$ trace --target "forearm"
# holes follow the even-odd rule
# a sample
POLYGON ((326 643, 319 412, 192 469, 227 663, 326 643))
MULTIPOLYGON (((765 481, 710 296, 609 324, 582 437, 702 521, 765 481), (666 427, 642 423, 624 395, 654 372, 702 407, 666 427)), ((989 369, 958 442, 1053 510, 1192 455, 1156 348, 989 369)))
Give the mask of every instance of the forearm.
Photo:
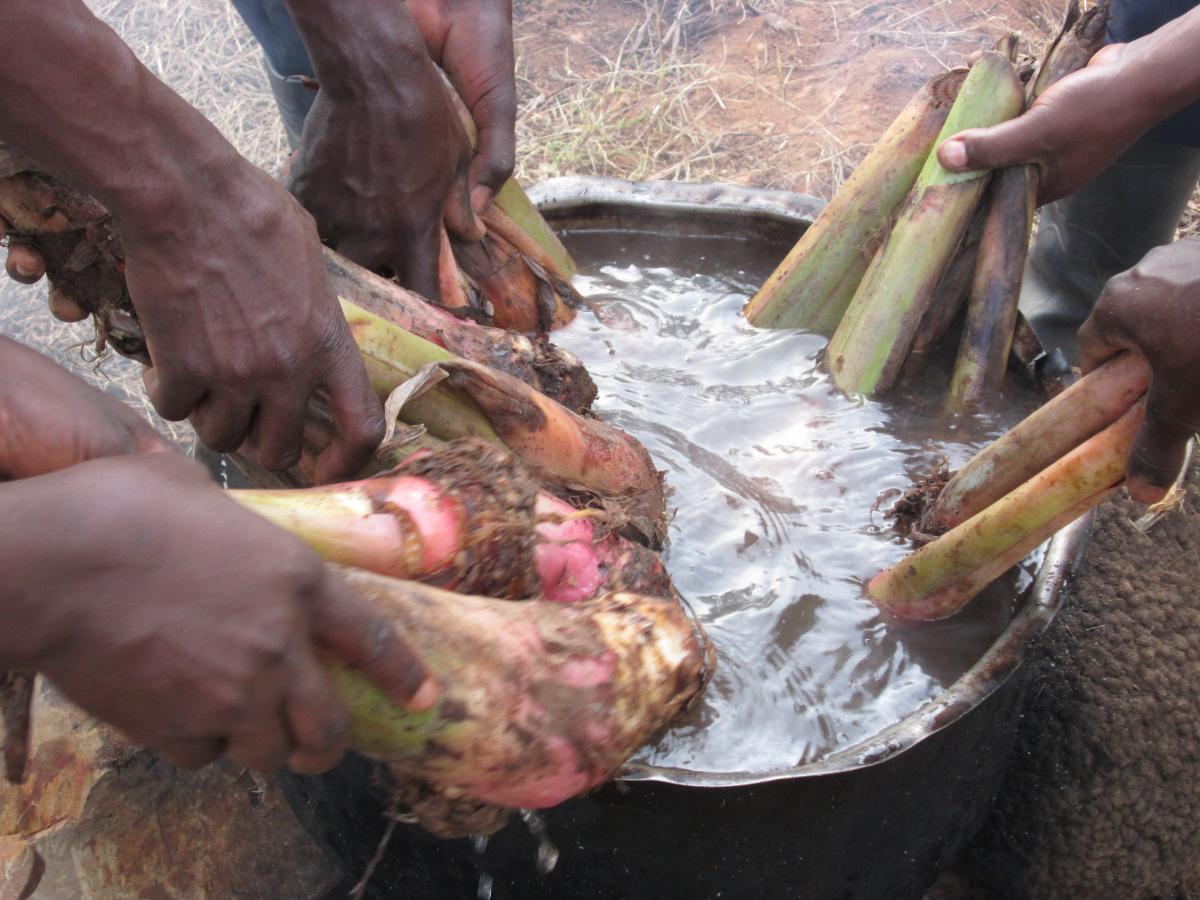
POLYGON ((69 523, 85 513, 80 498, 63 496, 55 487, 57 474, 0 483, 0 593, 0 620, 5 624, 0 630, 0 671, 18 669, 39 669, 43 660, 62 642, 68 622, 68 613, 58 608, 51 593, 42 588, 60 574, 65 561, 75 558, 80 548, 74 538, 78 531, 69 523), (67 508, 72 504, 77 505, 73 513, 67 508))
POLYGON ((176 199, 223 176, 240 157, 207 120, 148 71, 116 34, 91 14, 80 0, 43 0, 37 3, 10 0, 0 3, 0 138, 16 147, 57 177, 98 197, 126 228, 151 227, 166 220, 176 199))
POLYGON ((382 87, 402 90, 417 66, 431 67, 432 63, 422 38, 404 3, 397 0, 284 0, 303 39, 322 89, 332 95, 353 94, 382 87))
POLYGON ((1129 44, 1122 55, 1119 64, 1123 70, 1122 79, 1129 86, 1128 109, 1140 117, 1147 129, 1193 103, 1200 102, 1200 6, 1153 32, 1129 44))

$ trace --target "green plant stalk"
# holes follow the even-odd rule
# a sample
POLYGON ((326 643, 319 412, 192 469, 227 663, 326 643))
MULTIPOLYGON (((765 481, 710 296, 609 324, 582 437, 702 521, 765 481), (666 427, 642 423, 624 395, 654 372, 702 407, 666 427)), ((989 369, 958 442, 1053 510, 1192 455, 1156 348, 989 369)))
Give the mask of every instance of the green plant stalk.
POLYGON ((583 418, 537 392, 511 376, 465 360, 439 363, 449 385, 476 403, 502 440, 537 477, 567 493, 584 491, 616 501, 629 519, 628 528, 642 536, 651 547, 659 547, 665 537, 666 521, 665 492, 662 477, 645 448, 630 435, 598 419, 583 418))
POLYGON ((984 218, 978 209, 960 244, 934 292, 916 335, 902 371, 902 378, 913 378, 923 371, 931 355, 936 351, 967 299, 974 273, 984 218))
POLYGON ((537 243, 563 277, 570 279, 577 273, 577 267, 573 259, 560 240, 514 177, 509 179, 495 196, 493 202, 501 210, 520 228, 529 239, 537 243))
MULTIPOLYGON (((979 404, 1001 385, 1007 367, 1039 186, 1039 171, 1031 165, 1002 170, 995 175, 989 191, 988 216, 972 289, 967 321, 951 381, 947 404, 952 410, 963 411, 979 404)), ((1085 66, 1104 41, 1108 12, 1107 0, 1081 14, 1076 0, 1070 1, 1061 27, 1028 91, 1029 104, 1060 79, 1085 66)))
POLYGON ((1121 418, 976 515, 873 578, 867 586, 867 594, 884 610, 903 619, 933 621, 953 614, 984 588, 1062 527, 1102 500, 1124 481, 1126 461, 1143 416, 1143 404, 1139 402, 1127 410, 1121 418))
MULTIPOLYGON (((577 273, 577 267, 569 253, 515 178, 511 177, 494 196, 492 203, 505 213, 532 241, 536 242, 552 263, 558 276, 568 281, 577 273)), ((474 149, 478 143, 478 133, 473 116, 454 87, 447 79, 443 79, 463 127, 474 149)))
POLYGON ((1139 354, 1124 353, 1108 361, 1039 408, 974 457, 948 482, 922 522, 922 531, 937 533, 960 524, 987 507, 1119 418, 1146 390, 1150 381, 1150 367, 1139 354))
POLYGON ((966 74, 964 69, 938 76, 922 87, 903 110, 744 309, 745 316, 751 324, 765 328, 802 328, 828 334, 838 325, 893 217, 922 169, 966 74))
POLYGON ((977 405, 1002 385, 1011 349, 1023 276, 1032 228, 1038 181, 1037 171, 1032 165, 1002 169, 994 174, 988 193, 987 215, 978 249, 976 266, 970 290, 967 317, 951 379, 948 401, 951 410, 962 411, 977 405))
MULTIPOLYGON (((893 230, 872 261, 830 343, 826 359, 835 384, 847 393, 874 396, 886 392, 895 382, 932 296, 965 232, 988 180, 989 172, 950 173, 939 164, 935 154, 930 154, 893 230)), ((936 143, 960 131, 997 124, 1018 114, 1024 106, 1024 90, 1011 63, 996 53, 985 53, 968 73, 936 143)))
MULTIPOLYGON (((577 412, 588 410, 596 395, 596 388, 581 361, 571 354, 547 342, 459 318, 428 303, 418 296, 356 265, 327 248, 324 252, 326 269, 333 289, 339 298, 382 318, 444 349, 453 355, 478 362, 511 374, 577 412)), ((443 254, 444 264, 454 265, 452 253, 443 254)))
MULTIPOLYGON (((427 364, 455 360, 451 353, 395 325, 344 300, 339 300, 354 339, 362 355, 368 376, 378 395, 384 399, 427 364)), ((434 436, 447 440, 463 437, 475 437, 494 443, 503 443, 482 411, 469 400, 440 384, 406 403, 399 415, 404 421, 425 426, 434 436)))
POLYGON ((537 476, 568 492, 588 492, 618 501, 625 508, 633 528, 645 535, 652 546, 659 546, 665 535, 665 495, 661 477, 645 448, 630 435, 598 419, 582 417, 510 375, 467 360, 460 359, 381 318, 343 301, 342 308, 377 394, 384 399, 423 369, 436 366, 444 380, 405 402, 398 413, 404 421, 425 426, 433 436, 447 440, 471 436, 509 447, 537 476))

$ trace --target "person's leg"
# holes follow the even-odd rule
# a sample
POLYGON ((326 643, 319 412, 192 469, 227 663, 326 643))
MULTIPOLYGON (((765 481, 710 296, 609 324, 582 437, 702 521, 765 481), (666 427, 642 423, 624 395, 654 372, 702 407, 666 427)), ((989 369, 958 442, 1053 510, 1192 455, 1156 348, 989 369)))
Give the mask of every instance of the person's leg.
POLYGON ((1145 138, 1134 144, 1115 164, 1075 194, 1043 208, 1025 276, 1021 299, 1022 310, 1047 349, 1059 347, 1072 362, 1075 358, 1075 332, 1085 320, 1108 278, 1135 265, 1150 249, 1172 241, 1181 216, 1200 180, 1200 149, 1145 138))
POLYGON ((234 6, 263 48, 268 79, 287 133, 290 146, 294 149, 298 144, 304 121, 315 97, 315 91, 306 84, 315 76, 312 65, 302 40, 282 0, 232 0, 234 6))

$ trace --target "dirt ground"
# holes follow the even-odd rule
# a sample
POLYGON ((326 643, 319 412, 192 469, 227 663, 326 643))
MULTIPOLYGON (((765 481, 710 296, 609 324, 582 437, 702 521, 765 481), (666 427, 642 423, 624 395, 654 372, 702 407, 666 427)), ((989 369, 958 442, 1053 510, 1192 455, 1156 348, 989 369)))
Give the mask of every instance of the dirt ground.
POLYGON ((565 172, 645 179, 718 180, 829 196, 851 171, 890 120, 927 78, 960 64, 967 55, 1013 30, 1023 35, 1028 46, 1039 47, 1050 35, 1058 15, 1042 0, 906 0, 864 3, 859 0, 684 3, 614 0, 536 2, 517 0, 515 7, 521 85, 520 174, 534 181, 565 172))
MULTIPOLYGON (((731 182, 830 196, 919 84, 1012 29, 1036 49, 1048 39, 1058 18, 1058 4, 1043 0, 584 0, 514 0, 520 101, 518 174, 527 182, 568 174, 731 182)), ((1200 519, 1193 499, 1150 536, 1131 533, 1127 507, 1108 504, 1068 608, 1033 664, 1037 668, 1017 760, 994 817, 960 874, 941 886, 955 897, 1172 897, 1191 886, 1200 831, 1191 812, 1200 775, 1200 686, 1193 671, 1200 628, 1192 601, 1200 575, 1200 519)), ((286 150, 253 42, 223 0, 91 0, 93 8, 127 38, 148 65, 204 111, 249 158, 273 170, 286 150)), ((39 345, 89 378, 144 408, 134 369, 121 360, 97 364, 82 354, 89 330, 55 324, 43 311, 44 290, 0 286, 0 331, 39 345)))

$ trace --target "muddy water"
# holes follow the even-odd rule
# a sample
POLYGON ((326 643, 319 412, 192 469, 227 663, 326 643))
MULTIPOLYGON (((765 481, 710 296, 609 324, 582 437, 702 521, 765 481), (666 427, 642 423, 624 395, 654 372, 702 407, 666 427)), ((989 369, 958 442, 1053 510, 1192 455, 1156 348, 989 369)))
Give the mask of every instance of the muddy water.
POLYGON ((582 267, 576 284, 594 307, 554 339, 583 358, 601 389, 597 412, 641 438, 668 479, 673 517, 666 559, 675 583, 702 619, 719 652, 719 670, 702 703, 642 758, 654 763, 702 771, 768 771, 810 761, 869 736, 920 707, 977 660, 1011 618, 1014 584, 982 596, 952 621, 914 628, 885 621, 862 593, 863 581, 906 554, 873 507, 881 493, 902 489, 944 455, 956 466, 1000 432, 1006 423, 983 417, 949 418, 917 388, 889 403, 853 402, 834 390, 817 363, 826 341, 816 334, 752 330, 739 316, 743 303, 769 272, 776 257, 760 258, 739 242, 588 232, 567 234, 567 243, 582 267))

